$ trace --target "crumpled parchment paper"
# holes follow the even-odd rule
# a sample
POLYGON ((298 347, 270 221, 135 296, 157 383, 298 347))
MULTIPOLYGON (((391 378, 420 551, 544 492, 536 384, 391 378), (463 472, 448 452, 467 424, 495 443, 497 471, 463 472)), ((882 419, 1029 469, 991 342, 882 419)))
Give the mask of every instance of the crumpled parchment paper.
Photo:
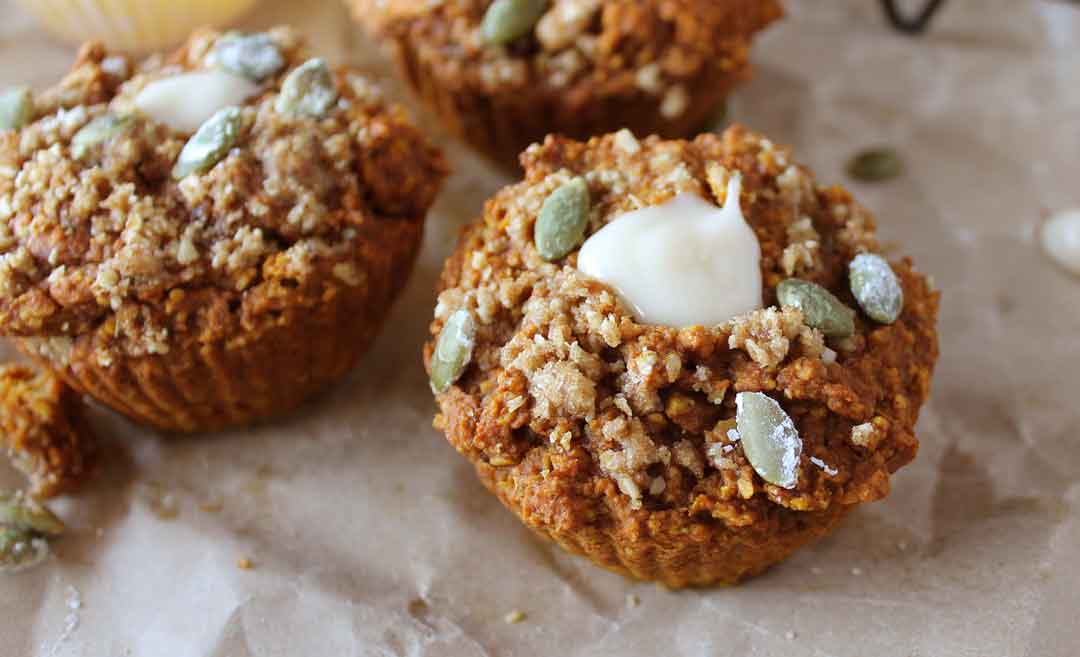
MULTIPOLYGON (((434 280, 460 226, 478 214, 483 200, 509 179, 437 132, 437 124, 415 110, 450 152, 455 172, 430 220, 424 254, 380 341, 346 381, 293 416, 257 429, 183 440, 165 440, 98 408, 94 420, 108 443, 104 469, 85 495, 53 505, 73 527, 39 570, 0 579, 0 650, 4 655, 165 657, 587 655, 977 656, 1075 655, 1079 649, 1080 547, 1080 281, 1057 270, 1036 247, 1037 226, 1048 212, 1080 203, 1080 8, 1060 1, 950 0, 927 36, 913 39, 889 31, 871 0, 788 0, 790 18, 763 37, 755 51, 757 75, 734 99, 731 116, 788 144, 827 181, 844 181, 880 216, 884 238, 895 242, 943 288, 942 359, 921 423, 922 454, 896 477, 890 499, 861 508, 835 535, 738 589, 672 592, 607 573, 537 540, 479 486, 467 465, 431 427, 433 405, 418 356, 433 306, 434 280), (890 183, 866 187, 844 179, 843 164, 855 150, 880 143, 896 146, 907 158, 907 175, 890 183), (503 620, 514 609, 526 614, 519 624, 503 620)), ((333 60, 358 62, 405 98, 373 44, 351 25, 337 0, 266 0, 248 22, 251 27, 293 21, 333 60)), ((74 49, 49 39, 8 0, 0 8, 0 83, 48 84, 66 70, 74 49)), ((0 466, 0 487, 20 485, 18 476, 0 466)))

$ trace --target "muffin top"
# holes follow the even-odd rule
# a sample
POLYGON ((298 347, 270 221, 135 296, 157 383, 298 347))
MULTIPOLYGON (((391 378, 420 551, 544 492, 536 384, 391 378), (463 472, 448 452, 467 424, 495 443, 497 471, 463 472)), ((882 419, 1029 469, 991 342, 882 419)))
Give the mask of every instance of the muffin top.
POLYGON ((402 110, 386 105, 369 81, 348 71, 332 71, 320 60, 310 60, 299 38, 286 28, 261 34, 198 32, 177 52, 135 63, 94 43, 83 47, 71 72, 54 87, 33 98, 26 90, 8 91, 0 103, 0 245, 0 331, 7 335, 69 337, 107 329, 110 344, 135 354, 167 352, 171 335, 183 332, 205 339, 240 334, 292 307, 314 304, 330 285, 375 285, 394 259, 415 252, 425 215, 446 172, 442 156, 409 124, 402 110))
POLYGON ((638 91, 664 98, 663 111, 676 117, 689 101, 683 84, 699 78, 740 71, 746 66, 750 37, 783 14, 777 0, 649 0, 631 3, 625 0, 448 0, 433 3, 423 0, 353 0, 357 17, 378 31, 409 40, 410 46, 422 51, 425 64, 443 68, 443 78, 465 86, 490 90, 542 86, 563 91, 569 103, 579 96, 619 96, 638 91))
MULTIPOLYGON (((811 173, 770 141, 738 126, 691 141, 639 140, 626 131, 580 143, 553 136, 523 154, 524 181, 503 190, 486 204, 483 219, 468 230, 446 268, 426 355, 440 409, 436 422, 456 448, 477 461, 516 468, 552 500, 551 511, 587 501, 580 518, 593 517, 599 507, 632 515, 638 510, 710 516, 736 527, 765 521, 779 508, 811 512, 886 496, 890 474, 913 459, 919 445, 912 431, 937 357, 936 315, 939 296, 907 259, 882 260, 873 217, 842 188, 817 186, 811 173), (645 310, 627 301, 625 293, 582 273, 582 258, 601 230, 631 220, 630 213, 671 203, 740 209, 760 249, 760 296, 745 312, 720 324, 671 327, 638 319, 645 310), (551 252, 551 224, 552 206, 576 207, 564 197, 575 185, 585 189, 587 213, 582 233, 551 252), (878 281, 866 288, 857 259, 877 262, 882 279, 896 284, 887 295, 878 281)), ((672 285, 666 296, 690 307, 712 305, 672 285)), ((637 262, 650 278, 660 279, 662 253, 658 242, 654 262, 637 262)), ((732 295, 746 280, 714 280, 715 295, 732 295)), ((625 244, 627 253, 649 254, 649 246, 625 244)))

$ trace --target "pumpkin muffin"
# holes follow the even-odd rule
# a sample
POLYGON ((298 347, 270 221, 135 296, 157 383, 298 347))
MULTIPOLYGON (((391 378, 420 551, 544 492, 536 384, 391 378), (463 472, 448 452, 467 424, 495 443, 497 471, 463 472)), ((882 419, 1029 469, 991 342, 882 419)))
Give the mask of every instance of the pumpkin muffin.
POLYGON ((0 281, 0 332, 71 385, 135 420, 166 430, 190 432, 244 424, 289 410, 346 373, 370 343, 413 266, 427 212, 446 173, 442 155, 363 77, 309 58, 298 36, 284 28, 261 34, 199 32, 179 51, 136 63, 92 43, 82 49, 72 70, 59 84, 35 97, 25 88, 0 94, 0 281))
POLYGON ((555 133, 583 139, 626 127, 638 134, 688 137, 715 115, 726 96, 750 74, 749 54, 752 37, 783 14, 778 0, 500 0, 448 0, 440 3, 423 0, 348 0, 358 21, 389 44, 404 78, 455 134, 503 163, 513 163, 525 147, 555 133))
POLYGON ((907 259, 883 259, 872 216, 842 188, 818 186, 809 170, 792 160, 789 151, 737 125, 721 135, 705 134, 692 141, 639 140, 626 130, 582 143, 554 136, 523 153, 524 179, 487 201, 482 219, 467 229, 445 268, 425 359, 439 408, 434 424, 473 465, 482 482, 530 528, 563 547, 620 573, 674 587, 734 583, 761 572, 828 531, 856 506, 888 495, 891 475, 914 458, 919 445, 913 430, 938 356, 936 317, 940 296, 907 259), (694 318, 714 297, 737 301, 723 312, 739 314, 705 321, 648 321, 665 306, 694 318), (744 254, 752 268, 714 276, 744 254), (694 281, 709 293, 690 294, 694 281))

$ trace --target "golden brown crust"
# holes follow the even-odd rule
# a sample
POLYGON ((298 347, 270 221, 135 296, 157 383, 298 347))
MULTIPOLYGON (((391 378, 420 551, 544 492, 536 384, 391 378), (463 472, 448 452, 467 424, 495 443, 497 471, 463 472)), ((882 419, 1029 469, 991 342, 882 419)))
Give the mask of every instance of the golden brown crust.
POLYGON ((96 449, 96 439, 84 415, 85 407, 79 395, 50 373, 16 365, 0 366, 0 430, 3 434, 3 442, 14 464, 31 480, 30 494, 38 498, 48 498, 75 491, 90 474, 96 449))
POLYGON ((302 42, 287 28, 269 32, 285 56, 286 66, 241 107, 242 127, 239 143, 211 170, 176 182, 169 173, 188 136, 136 113, 129 128, 84 162, 72 157, 71 137, 97 115, 130 113, 133 99, 153 79, 210 67, 208 58, 220 34, 203 30, 169 58, 150 58, 134 70, 94 44, 84 48, 71 74, 38 99, 35 123, 0 136, 0 332, 21 338, 21 348, 57 370, 69 383, 137 419, 162 428, 191 431, 244 423, 290 409, 348 369, 370 341, 411 269, 422 235, 424 218, 447 172, 443 157, 409 122, 402 109, 385 104, 371 83, 345 69, 333 73, 340 101, 323 119, 278 114, 275 104, 283 78, 307 58, 302 42))
POLYGON ((478 33, 488 0, 453 0, 433 4, 417 0, 350 0, 357 19, 389 44, 403 76, 454 133, 503 163, 513 163, 522 149, 549 134, 561 134, 582 139, 626 127, 639 134, 685 137, 705 123, 732 89, 749 76, 749 48, 754 35, 783 14, 776 0, 650 0, 642 3, 623 0, 556 0, 532 34, 505 48, 485 45, 478 33), (561 12, 586 18, 569 25, 557 20, 561 12))
POLYGON ((455 447, 475 464, 482 480, 533 528, 609 567, 674 586, 732 582, 759 571, 830 528, 854 505, 887 495, 890 474, 913 459, 919 447, 913 430, 937 356, 936 314, 939 296, 905 259, 892 263, 907 297, 901 319, 886 327, 859 315, 854 337, 830 340, 804 325, 797 309, 776 307, 775 285, 792 275, 815 281, 857 309, 847 284, 847 265, 857 253, 877 250, 873 218, 842 189, 817 187, 809 171, 789 160, 788 151, 736 126, 722 136, 704 135, 692 142, 638 141, 626 132, 581 143, 554 137, 524 154, 525 180, 498 193, 486 206, 483 220, 469 227, 445 270, 432 334, 457 309, 469 309, 478 324, 473 362, 458 383, 440 396, 436 423, 455 447), (676 329, 638 324, 610 290, 576 272, 576 252, 556 264, 542 261, 532 242, 533 223, 545 196, 572 176, 586 177, 593 205, 589 233, 629 210, 662 203, 676 194, 691 191, 722 206, 729 176, 742 175, 741 206, 761 245, 765 309, 720 326, 676 329), (736 392, 761 391, 779 400, 798 428, 804 446, 796 486, 789 490, 761 480, 731 436, 736 392), (784 258, 794 244, 806 257, 784 258))

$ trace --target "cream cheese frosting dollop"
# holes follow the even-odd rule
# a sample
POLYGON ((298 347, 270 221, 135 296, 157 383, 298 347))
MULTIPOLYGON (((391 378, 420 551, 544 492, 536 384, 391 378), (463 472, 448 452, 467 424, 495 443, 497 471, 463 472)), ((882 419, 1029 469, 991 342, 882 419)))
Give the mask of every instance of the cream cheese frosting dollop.
POLYGON ((720 208, 695 194, 683 193, 660 205, 645 208, 619 216, 589 238, 580 249, 577 266, 585 275, 611 286, 630 307, 638 322, 680 328, 697 325, 715 326, 762 306, 761 248, 756 236, 743 215, 740 202, 741 178, 734 174, 729 181, 724 206, 720 208))

